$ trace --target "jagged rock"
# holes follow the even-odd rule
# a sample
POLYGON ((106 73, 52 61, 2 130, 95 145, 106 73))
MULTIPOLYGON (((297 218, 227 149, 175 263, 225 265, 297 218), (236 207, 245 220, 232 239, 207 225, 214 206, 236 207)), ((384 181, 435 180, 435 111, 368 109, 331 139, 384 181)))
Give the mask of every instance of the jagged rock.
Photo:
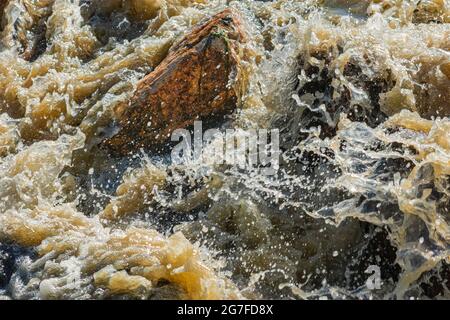
POLYGON ((167 56, 156 69, 141 80, 131 101, 116 108, 115 113, 118 120, 119 130, 117 134, 101 144, 118 153, 126 153, 144 147, 154 146, 166 142, 174 130, 192 125, 196 119, 218 116, 231 112, 236 106, 238 98, 233 86, 233 82, 238 81, 238 72, 239 58, 237 52, 239 43, 245 41, 245 35, 238 16, 231 10, 227 9, 215 15, 207 21, 199 24, 187 35, 171 48, 167 56))

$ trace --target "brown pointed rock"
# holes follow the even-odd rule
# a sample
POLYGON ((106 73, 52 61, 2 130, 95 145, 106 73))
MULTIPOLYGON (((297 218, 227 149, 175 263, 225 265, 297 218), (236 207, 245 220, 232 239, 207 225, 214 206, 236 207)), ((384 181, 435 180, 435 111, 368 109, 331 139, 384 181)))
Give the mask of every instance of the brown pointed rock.
POLYGON ((119 130, 117 134, 102 143, 103 146, 122 154, 137 150, 142 147, 150 147, 162 144, 170 139, 171 134, 174 130, 192 125, 197 119, 206 119, 231 113, 236 106, 238 98, 232 84, 238 79, 239 58, 237 52, 239 44, 245 41, 245 35, 238 16, 229 8, 215 15, 205 22, 201 23, 195 27, 183 38, 171 48, 167 56, 154 71, 143 78, 138 85, 133 97, 129 103, 123 104, 116 108, 115 115, 118 120, 119 130))

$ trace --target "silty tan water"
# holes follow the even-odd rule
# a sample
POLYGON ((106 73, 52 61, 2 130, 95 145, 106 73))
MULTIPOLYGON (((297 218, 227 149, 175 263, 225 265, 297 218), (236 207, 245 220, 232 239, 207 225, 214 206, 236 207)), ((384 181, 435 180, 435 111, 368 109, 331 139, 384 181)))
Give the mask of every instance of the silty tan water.
POLYGON ((119 0, 0 0, 0 297, 7 299, 167 299, 293 298, 302 299, 395 299, 450 298, 450 4, 448 0, 406 1, 381 0, 373 1, 280 0, 276 1, 165 0, 151 1, 119 0), (217 126, 237 129, 236 134, 252 128, 280 129, 281 163, 276 175, 267 176, 229 166, 195 160, 179 165, 171 162, 167 152, 138 150, 126 155, 115 155, 97 145, 104 135, 115 134, 116 107, 131 100, 139 80, 156 68, 176 42, 198 24, 228 7, 240 17, 248 39, 240 45, 239 81, 232 85, 238 98, 235 111, 217 126), (367 285, 371 266, 380 271, 380 285, 377 289, 367 285))

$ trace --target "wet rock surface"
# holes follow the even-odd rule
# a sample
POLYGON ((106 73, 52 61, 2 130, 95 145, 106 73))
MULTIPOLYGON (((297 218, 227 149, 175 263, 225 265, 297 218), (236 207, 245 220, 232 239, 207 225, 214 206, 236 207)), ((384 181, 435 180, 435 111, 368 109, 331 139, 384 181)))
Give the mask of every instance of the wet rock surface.
POLYGON ((237 55, 239 41, 244 41, 245 37, 243 28, 236 13, 230 10, 225 10, 195 28, 179 42, 171 48, 168 55, 155 70, 140 81, 134 95, 129 103, 118 106, 115 112, 118 119, 119 132, 102 144, 112 150, 123 154, 143 147, 154 146, 169 140, 171 134, 174 130, 184 128, 193 124, 195 120, 217 117, 232 112, 238 102, 238 98, 233 87, 238 78, 239 59, 237 55))

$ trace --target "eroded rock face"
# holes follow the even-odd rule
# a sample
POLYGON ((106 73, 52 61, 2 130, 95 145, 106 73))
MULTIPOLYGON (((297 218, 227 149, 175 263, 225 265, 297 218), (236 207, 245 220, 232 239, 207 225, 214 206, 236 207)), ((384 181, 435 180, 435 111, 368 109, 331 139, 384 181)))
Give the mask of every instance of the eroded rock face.
POLYGON ((198 119, 215 117, 229 113, 236 107, 238 99, 232 84, 238 80, 238 72, 239 58, 237 52, 239 43, 245 41, 245 35, 238 17, 233 11, 228 9, 217 14, 207 21, 197 26, 187 35, 171 48, 168 55, 155 70, 141 80, 131 101, 116 108, 115 112, 119 127, 119 132, 111 138, 105 141, 102 145, 118 153, 127 153, 140 148, 161 144, 168 140, 174 130, 192 125, 198 119))

